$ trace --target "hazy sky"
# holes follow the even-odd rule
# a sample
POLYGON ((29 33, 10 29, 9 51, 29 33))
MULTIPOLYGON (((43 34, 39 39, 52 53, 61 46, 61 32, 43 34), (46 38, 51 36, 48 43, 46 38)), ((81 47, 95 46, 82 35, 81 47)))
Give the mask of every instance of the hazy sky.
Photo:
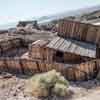
POLYGON ((72 10, 73 10, 86 7, 89 6, 98 5, 100 4, 100 0, 0 0, 0 24, 8 23, 9 22, 16 21, 29 18, 33 18, 33 17, 46 15, 51 14, 55 14, 61 12, 72 10))

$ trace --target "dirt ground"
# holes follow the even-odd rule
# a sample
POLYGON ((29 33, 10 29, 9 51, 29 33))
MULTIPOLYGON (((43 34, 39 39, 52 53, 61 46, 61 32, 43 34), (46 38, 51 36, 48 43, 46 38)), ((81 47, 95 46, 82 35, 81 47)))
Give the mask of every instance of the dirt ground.
POLYGON ((8 73, 1 73, 0 76, 0 100, 100 100, 100 82, 96 80, 92 80, 84 82, 70 82, 70 84, 69 91, 70 91, 68 96, 66 97, 59 97, 55 96, 44 98, 38 98, 40 99, 30 96, 26 95, 24 92, 25 85, 28 79, 28 77, 22 76, 18 76, 12 75, 8 73))

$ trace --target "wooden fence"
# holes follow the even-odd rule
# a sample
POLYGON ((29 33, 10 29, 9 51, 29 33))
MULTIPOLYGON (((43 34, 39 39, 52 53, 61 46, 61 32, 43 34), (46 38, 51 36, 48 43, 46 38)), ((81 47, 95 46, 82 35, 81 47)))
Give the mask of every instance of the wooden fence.
POLYGON ((100 68, 100 60, 95 60, 80 64, 71 65, 59 63, 46 63, 42 62, 42 63, 38 61, 35 61, 27 59, 17 58, 0 58, 0 71, 4 71, 16 74, 33 74, 37 73, 44 72, 54 69, 55 69, 59 72, 60 72, 69 80, 86 80, 94 78, 97 74, 100 68))

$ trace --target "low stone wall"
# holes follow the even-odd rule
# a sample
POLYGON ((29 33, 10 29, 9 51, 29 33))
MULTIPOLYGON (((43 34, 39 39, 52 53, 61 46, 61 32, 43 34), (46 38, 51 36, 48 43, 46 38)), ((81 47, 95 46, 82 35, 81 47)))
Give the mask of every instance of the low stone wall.
POLYGON ((16 74, 32 74, 44 72, 54 69, 55 69, 59 72, 60 72, 69 80, 86 80, 94 78, 97 74, 100 68, 99 69, 100 65, 100 60, 92 61, 85 63, 72 65, 57 63, 51 63, 53 64, 41 62, 37 61, 34 61, 30 59, 16 58, 0 58, 0 71, 4 71, 16 74))

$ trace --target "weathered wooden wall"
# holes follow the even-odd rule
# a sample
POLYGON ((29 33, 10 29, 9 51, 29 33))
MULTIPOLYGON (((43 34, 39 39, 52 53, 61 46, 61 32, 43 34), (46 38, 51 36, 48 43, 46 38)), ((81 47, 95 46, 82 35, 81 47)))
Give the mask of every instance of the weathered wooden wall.
POLYGON ((82 23, 75 21, 65 20, 61 20, 58 24, 57 28, 54 30, 58 32, 58 35, 66 38, 71 38, 83 41, 92 42, 90 43, 95 43, 99 44, 100 47, 100 26, 91 25, 91 24, 82 23))
POLYGON ((17 74, 32 74, 36 73, 45 72, 50 70, 55 69, 59 72, 60 72, 69 80, 83 80, 92 79, 97 73, 100 68, 100 60, 96 60, 85 63, 79 64, 75 64, 71 65, 59 63, 42 63, 38 61, 35 61, 27 59, 15 58, 0 58, 0 71, 5 71, 17 74))
POLYGON ((29 56, 33 59, 37 59, 42 61, 47 60, 47 52, 46 48, 41 47, 43 48, 37 47, 33 48, 31 49, 33 50, 29 50, 29 56))
POLYGON ((63 56, 62 57, 58 56, 57 57, 57 52, 59 52, 59 50, 55 50, 47 47, 43 47, 42 48, 40 47, 31 48, 30 46, 29 54, 30 58, 34 59, 35 61, 35 59, 38 60, 50 63, 57 62, 68 63, 66 62, 75 63, 79 63, 83 61, 84 62, 85 61, 94 60, 91 58, 85 57, 78 55, 70 53, 65 52, 64 54, 62 51, 63 56))
MULTIPOLYGON (((52 50, 49 49, 44 46, 49 42, 47 41, 42 40, 38 40, 29 45, 29 56, 33 59, 37 59, 43 61, 49 61, 51 53, 52 50)), ((52 53, 52 55, 53 55, 53 54, 52 53)))
MULTIPOLYGON (((69 53, 64 53, 64 62, 77 62, 75 63, 81 62, 82 58, 81 60, 82 57, 81 56, 69 53)), ((85 57, 84 56, 84 58, 85 58, 85 57)))

